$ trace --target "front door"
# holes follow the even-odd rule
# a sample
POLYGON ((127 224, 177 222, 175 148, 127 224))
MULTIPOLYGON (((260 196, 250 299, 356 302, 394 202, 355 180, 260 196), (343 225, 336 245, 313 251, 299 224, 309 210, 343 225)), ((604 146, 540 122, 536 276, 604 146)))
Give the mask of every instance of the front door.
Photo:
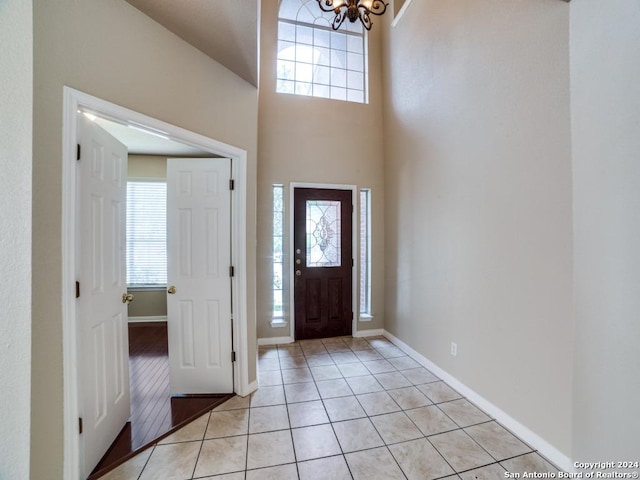
POLYGON ((231 285, 230 271, 231 261, 231 193, 229 187, 231 160, 227 158, 203 158, 187 159, 167 159, 167 227, 168 283, 167 300, 170 377, 170 391, 174 394, 233 393, 231 285))
POLYGON ((352 334, 352 273, 353 267, 352 244, 352 223, 353 207, 351 190, 303 188, 294 188, 294 290, 295 312, 295 336, 297 340, 347 335, 352 334))
POLYGON ((77 163, 78 177, 79 220, 76 229, 78 252, 77 317, 79 360, 78 366, 80 390, 79 408, 82 420, 81 447, 81 470, 84 479, 88 476, 126 423, 130 414, 127 312, 126 303, 132 299, 127 296, 125 270, 125 224, 126 208, 127 148, 101 128, 83 115, 79 115, 79 133, 80 159, 77 163))

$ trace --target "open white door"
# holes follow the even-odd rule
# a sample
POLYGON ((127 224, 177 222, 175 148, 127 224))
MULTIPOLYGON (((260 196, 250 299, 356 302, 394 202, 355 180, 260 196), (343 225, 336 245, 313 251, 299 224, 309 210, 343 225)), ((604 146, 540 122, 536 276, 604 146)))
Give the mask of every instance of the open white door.
POLYGON ((127 312, 125 257, 125 237, 127 148, 83 115, 79 115, 80 160, 78 164, 78 222, 76 226, 78 253, 77 323, 79 356, 78 369, 80 392, 79 406, 82 420, 81 447, 81 471, 85 479, 97 464, 126 423, 130 415, 127 312))
POLYGON ((227 158, 206 158, 186 159, 167 159, 167 231, 168 283, 167 303, 170 374, 171 392, 175 394, 233 393, 231 285, 230 273, 231 245, 231 193, 229 187, 231 160, 227 158))

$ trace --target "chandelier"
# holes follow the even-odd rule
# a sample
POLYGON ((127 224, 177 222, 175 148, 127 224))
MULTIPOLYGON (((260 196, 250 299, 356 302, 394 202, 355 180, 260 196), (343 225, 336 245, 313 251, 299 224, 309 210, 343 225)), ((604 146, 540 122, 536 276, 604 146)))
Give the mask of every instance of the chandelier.
POLYGON ((332 27, 335 31, 340 27, 346 18, 353 24, 358 18, 364 27, 370 31, 372 23, 369 15, 381 15, 385 13, 388 4, 381 0, 316 0, 323 11, 336 13, 332 23, 332 27))

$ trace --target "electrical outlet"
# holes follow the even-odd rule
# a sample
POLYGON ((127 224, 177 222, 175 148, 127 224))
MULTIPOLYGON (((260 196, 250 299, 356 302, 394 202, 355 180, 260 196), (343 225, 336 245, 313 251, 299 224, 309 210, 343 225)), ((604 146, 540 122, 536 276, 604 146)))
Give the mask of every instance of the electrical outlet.
POLYGON ((455 342, 451 342, 451 355, 453 356, 457 356, 457 344, 455 342))

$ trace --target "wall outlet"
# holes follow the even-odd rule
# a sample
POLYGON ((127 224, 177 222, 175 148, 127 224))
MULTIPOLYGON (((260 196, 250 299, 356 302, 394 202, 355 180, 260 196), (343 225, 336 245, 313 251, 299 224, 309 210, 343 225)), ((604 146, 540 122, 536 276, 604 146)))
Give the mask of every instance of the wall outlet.
POLYGON ((451 355, 453 356, 457 356, 457 344, 455 342, 451 342, 451 355))

